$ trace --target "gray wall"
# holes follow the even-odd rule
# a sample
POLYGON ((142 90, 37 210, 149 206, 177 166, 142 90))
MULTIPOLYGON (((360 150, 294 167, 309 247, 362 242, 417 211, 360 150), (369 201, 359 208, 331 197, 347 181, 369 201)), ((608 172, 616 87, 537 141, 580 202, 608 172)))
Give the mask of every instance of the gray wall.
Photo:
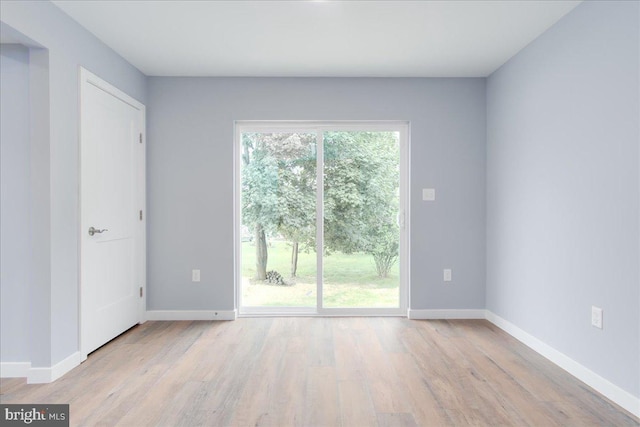
POLYGON ((409 120, 411 124, 411 309, 447 308, 484 308, 485 244, 485 79, 366 79, 176 78, 153 77, 148 79, 148 294, 147 307, 151 310, 234 309, 233 228, 233 120, 409 120), (422 187, 436 187, 436 203, 421 202, 422 187), (442 280, 442 268, 453 268, 454 282, 446 286, 442 280), (202 282, 196 285, 190 281, 192 268, 202 269, 202 282))
POLYGON ((639 167, 639 2, 584 2, 490 77, 487 88, 487 308, 605 378, 636 396, 640 396, 640 386, 639 167), (604 309, 604 330, 593 328, 589 323, 592 304, 604 309))
MULTIPOLYGON (((46 115, 47 120, 31 124, 31 172, 39 175, 31 177, 31 194, 37 196, 31 210, 42 217, 32 218, 33 232, 37 237, 38 246, 33 248, 37 255, 32 257, 30 303, 30 360, 34 366, 51 366, 79 350, 78 339, 78 287, 79 283, 78 244, 79 202, 78 197, 79 144, 78 133, 79 66, 83 66, 125 92, 144 103, 146 99, 145 76, 84 29, 50 2, 2 1, 0 5, 1 30, 26 45, 40 47, 31 49, 31 78, 45 83, 35 92, 39 95, 30 102, 31 115, 46 115), (42 334, 43 339, 36 339, 36 334, 42 334)), ((11 246, 18 242, 6 241, 2 243, 11 246)))
POLYGON ((23 46, 3 43, 0 47, 0 125, 0 360, 4 362, 23 362, 29 359, 29 328, 28 293, 30 281, 29 261, 31 256, 30 241, 31 228, 30 221, 30 193, 29 188, 30 172, 29 109, 29 50, 23 46))

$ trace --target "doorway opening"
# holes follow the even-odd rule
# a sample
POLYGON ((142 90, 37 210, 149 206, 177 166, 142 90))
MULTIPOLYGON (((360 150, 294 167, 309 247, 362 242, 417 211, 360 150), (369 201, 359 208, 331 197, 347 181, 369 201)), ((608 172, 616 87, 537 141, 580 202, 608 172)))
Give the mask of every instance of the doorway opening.
POLYGON ((407 184, 408 122, 236 122, 236 292, 240 315, 405 315, 407 306, 408 225, 407 184))

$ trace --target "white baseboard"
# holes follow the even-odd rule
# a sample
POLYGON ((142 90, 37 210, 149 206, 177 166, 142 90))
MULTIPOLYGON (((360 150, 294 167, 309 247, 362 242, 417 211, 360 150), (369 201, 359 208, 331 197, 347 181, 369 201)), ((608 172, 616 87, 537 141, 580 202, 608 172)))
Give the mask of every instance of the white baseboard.
POLYGON ((557 350, 492 312, 487 310, 486 313, 486 319, 529 347, 555 364, 634 415, 640 418, 640 398, 639 398, 624 390, 557 350))
POLYGON ((153 321, 170 321, 185 320, 189 321, 198 320, 220 320, 224 321, 231 320, 236 320, 237 316, 237 310, 150 310, 146 312, 146 320, 153 321))
POLYGON ((27 377, 27 383, 32 384, 49 383, 56 380, 80 364, 82 360, 81 353, 79 352, 75 352, 66 358, 51 367, 31 367, 28 372, 27 377))
POLYGON ((32 364, 29 362, 0 362, 0 378, 16 378, 27 377, 32 364))
POLYGON ((451 319, 486 319, 485 309, 408 309, 408 318, 414 320, 422 320, 451 319))

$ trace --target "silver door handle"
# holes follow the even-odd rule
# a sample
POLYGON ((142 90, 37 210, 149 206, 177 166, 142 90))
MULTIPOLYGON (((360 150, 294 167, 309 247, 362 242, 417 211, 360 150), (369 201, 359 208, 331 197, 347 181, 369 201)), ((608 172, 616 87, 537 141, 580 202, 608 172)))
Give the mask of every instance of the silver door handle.
POLYGON ((108 229, 95 229, 94 227, 90 227, 88 231, 88 234, 91 236, 95 235, 93 234, 98 234, 102 233, 106 231, 108 231, 108 229))

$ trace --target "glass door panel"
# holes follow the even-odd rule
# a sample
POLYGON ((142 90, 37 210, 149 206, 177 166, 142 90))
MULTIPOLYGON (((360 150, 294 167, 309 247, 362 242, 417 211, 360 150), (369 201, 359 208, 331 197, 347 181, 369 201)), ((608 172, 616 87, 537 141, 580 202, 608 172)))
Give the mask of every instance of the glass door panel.
POLYGON ((324 170, 323 183, 323 257, 322 308, 400 308, 400 276, 399 271, 400 239, 400 137, 399 132, 375 131, 332 131, 323 133, 324 170))
POLYGON ((241 139, 240 166, 241 192, 241 244, 240 253, 241 307, 249 307, 312 308, 317 307, 316 228, 316 162, 316 133, 302 132, 275 133, 261 132, 244 132, 239 135, 241 139))

